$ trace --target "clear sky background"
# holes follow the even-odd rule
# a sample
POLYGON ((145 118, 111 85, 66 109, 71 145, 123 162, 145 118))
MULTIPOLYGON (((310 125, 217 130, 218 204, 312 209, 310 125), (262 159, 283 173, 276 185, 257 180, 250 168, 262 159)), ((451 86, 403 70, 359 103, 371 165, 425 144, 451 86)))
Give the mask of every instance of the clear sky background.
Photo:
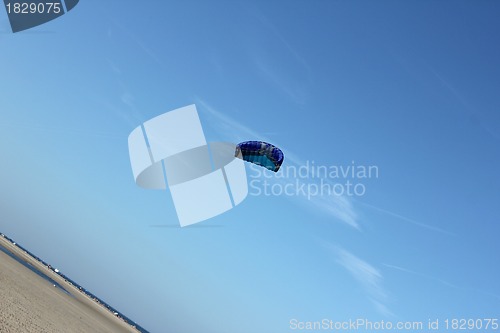
POLYGON ((83 0, 72 11, 58 19, 25 32, 11 34, 5 10, 0 10, 0 230, 152 332, 221 333, 290 332, 289 321, 345 320, 361 318, 397 321, 425 321, 435 319, 500 317, 500 218, 500 3, 496 1, 116 1, 83 0), (208 141, 267 140, 284 149, 285 165, 298 167, 308 161, 327 166, 376 165, 379 177, 361 180, 367 190, 363 196, 317 196, 310 200, 302 196, 249 196, 239 207, 197 226, 180 229, 169 192, 143 190, 135 185, 128 156, 127 137, 134 128, 157 115, 190 104, 196 104, 208 141))

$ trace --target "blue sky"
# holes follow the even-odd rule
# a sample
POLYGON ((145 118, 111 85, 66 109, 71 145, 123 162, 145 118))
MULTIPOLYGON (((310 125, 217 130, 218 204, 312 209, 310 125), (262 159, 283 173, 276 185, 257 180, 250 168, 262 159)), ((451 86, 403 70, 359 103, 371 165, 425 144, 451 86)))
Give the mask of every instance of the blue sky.
MULTIPOLYGON (((0 229, 152 332, 215 332, 220 333, 291 332, 289 320, 314 321, 326 318, 338 321, 357 319, 427 322, 428 318, 492 318, 500 314, 500 272, 498 268, 500 199, 500 90, 499 3, 495 1, 183 1, 107 2, 86 0, 61 18, 22 33, 11 34, 5 11, 0 11, 0 153, 0 229), (169 192, 143 190, 135 185, 128 156, 127 137, 134 128, 157 115, 190 104, 196 104, 208 141, 267 140, 284 149, 286 166, 299 167, 308 161, 327 166, 377 165, 379 177, 361 180, 367 190, 363 196, 317 196, 309 200, 301 196, 249 196, 239 207, 195 227, 180 229, 169 192)), ((270 179, 280 185, 288 180, 270 179)))

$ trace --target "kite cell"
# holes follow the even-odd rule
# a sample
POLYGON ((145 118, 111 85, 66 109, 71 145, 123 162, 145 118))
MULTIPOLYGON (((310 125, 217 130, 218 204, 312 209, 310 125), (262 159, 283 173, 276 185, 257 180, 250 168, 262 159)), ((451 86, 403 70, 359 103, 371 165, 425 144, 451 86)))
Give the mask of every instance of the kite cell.
POLYGON ((243 159, 244 160, 266 168, 277 173, 284 159, 283 152, 278 148, 271 144, 261 141, 248 141, 240 143, 236 146, 235 156, 243 159))

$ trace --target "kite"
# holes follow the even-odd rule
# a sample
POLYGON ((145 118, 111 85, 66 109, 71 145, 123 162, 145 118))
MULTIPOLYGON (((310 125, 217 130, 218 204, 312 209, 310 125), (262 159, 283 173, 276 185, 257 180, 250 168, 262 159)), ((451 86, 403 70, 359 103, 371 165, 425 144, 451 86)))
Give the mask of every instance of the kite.
POLYGON ((284 159, 284 155, 282 151, 274 145, 261 141, 244 141, 246 142, 239 143, 236 147, 235 156, 244 160, 245 161, 264 167, 272 171, 277 172, 282 164, 284 159))

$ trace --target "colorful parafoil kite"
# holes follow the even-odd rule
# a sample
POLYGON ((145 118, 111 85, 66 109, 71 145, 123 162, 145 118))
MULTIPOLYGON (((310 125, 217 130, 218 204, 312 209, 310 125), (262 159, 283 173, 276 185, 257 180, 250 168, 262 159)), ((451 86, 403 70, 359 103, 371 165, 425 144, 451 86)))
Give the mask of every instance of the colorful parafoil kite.
POLYGON ((241 158, 246 161, 259 165, 268 169, 272 171, 277 172, 282 164, 284 159, 283 152, 278 148, 271 144, 265 142, 259 141, 248 141, 240 143, 236 146, 235 156, 241 158))

